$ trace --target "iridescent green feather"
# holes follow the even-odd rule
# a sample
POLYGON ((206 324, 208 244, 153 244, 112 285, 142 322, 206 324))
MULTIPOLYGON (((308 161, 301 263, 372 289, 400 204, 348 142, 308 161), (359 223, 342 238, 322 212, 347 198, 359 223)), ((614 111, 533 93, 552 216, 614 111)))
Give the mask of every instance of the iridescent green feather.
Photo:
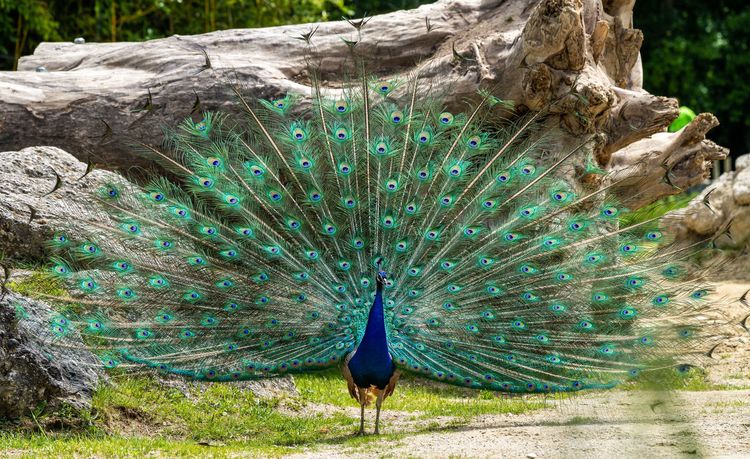
POLYGON ((386 288, 386 321, 391 353, 401 369, 448 383, 509 392, 548 392, 607 387, 653 369, 677 368, 709 340, 698 327, 708 291, 689 262, 696 249, 674 240, 657 220, 620 228, 619 219, 625 213, 616 196, 579 190, 560 173, 564 165, 583 160, 587 171, 598 171, 579 150, 555 151, 555 142, 545 138, 532 116, 507 125, 495 121, 507 107, 486 91, 466 113, 453 113, 418 79, 384 81, 368 76, 334 94, 324 94, 316 84, 309 104, 294 95, 258 101, 239 95, 246 118, 232 121, 223 114, 205 112, 201 121, 187 120, 169 134, 165 149, 151 149, 178 181, 156 178, 146 186, 107 184, 90 198, 106 217, 96 221, 71 220, 66 228, 57 228, 51 245, 57 252, 51 271, 68 285, 70 296, 62 299, 78 306, 50 319, 50 339, 59 343, 73 330, 82 333, 106 367, 148 367, 198 379, 222 381, 257 378, 338 365, 360 340, 375 290, 374 274, 379 264, 390 274, 386 288))

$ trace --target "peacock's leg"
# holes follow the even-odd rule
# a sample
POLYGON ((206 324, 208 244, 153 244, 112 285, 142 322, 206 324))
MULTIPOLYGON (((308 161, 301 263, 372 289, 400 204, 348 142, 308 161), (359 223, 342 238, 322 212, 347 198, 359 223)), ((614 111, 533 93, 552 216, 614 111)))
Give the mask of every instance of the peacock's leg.
POLYGON ((361 410, 360 423, 360 427, 358 432, 357 435, 364 435, 364 413, 365 405, 360 400, 361 410))
POLYGON ((357 435, 364 435, 364 414, 365 406, 368 400, 368 393, 367 389, 361 388, 357 388, 357 399, 360 404, 361 409, 360 416, 360 427, 357 435))
POLYGON ((384 391, 379 391, 376 401, 376 414, 375 427, 374 434, 378 435, 379 433, 379 419, 381 408, 382 403, 384 398, 384 391))

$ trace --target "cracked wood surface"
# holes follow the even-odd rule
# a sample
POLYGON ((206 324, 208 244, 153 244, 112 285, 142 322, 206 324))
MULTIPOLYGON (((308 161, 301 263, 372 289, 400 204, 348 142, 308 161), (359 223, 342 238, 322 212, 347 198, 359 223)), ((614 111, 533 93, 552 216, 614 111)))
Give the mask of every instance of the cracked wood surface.
MULTIPOLYGON (((639 49, 644 35, 632 25, 633 0, 526 0, 442 1, 422 7, 373 17, 362 27, 362 38, 355 48, 380 73, 395 75, 415 74, 434 85, 449 87, 447 103, 460 104, 482 87, 490 87, 495 95, 514 102, 517 114, 549 109, 544 128, 561 148, 573 148, 590 135, 595 139, 577 159, 572 171, 580 171, 586 155, 592 155, 609 176, 604 180, 577 176, 582 186, 598 185, 617 177, 617 188, 632 209, 701 181, 709 172, 711 161, 725 157, 727 150, 704 139, 705 132, 716 124, 712 115, 702 115, 680 133, 666 133, 666 128, 678 114, 678 101, 643 91, 639 49), (668 156, 669 168, 661 167, 668 156)), ((231 87, 235 82, 254 97, 268 98, 289 92, 310 93, 307 59, 319 66, 323 88, 337 88, 342 84, 342 69, 352 56, 344 40, 358 40, 352 24, 340 21, 320 24, 308 53, 300 37, 311 30, 311 24, 255 29, 237 29, 192 36, 177 36, 138 43, 42 43, 31 56, 22 57, 18 72, 0 72, 0 152, 35 145, 55 145, 85 160, 90 156, 109 169, 149 165, 121 138, 136 137, 158 144, 163 125, 173 126, 196 109, 198 99, 202 109, 239 112, 231 87)))

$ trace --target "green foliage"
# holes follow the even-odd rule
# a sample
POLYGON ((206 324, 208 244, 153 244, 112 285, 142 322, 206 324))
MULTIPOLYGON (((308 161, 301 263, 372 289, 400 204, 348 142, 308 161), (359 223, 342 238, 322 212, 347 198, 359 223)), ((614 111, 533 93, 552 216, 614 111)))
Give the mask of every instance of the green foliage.
POLYGON ((0 0, 0 68, 15 68, 19 56, 31 53, 40 41, 70 41, 80 36, 91 42, 118 41, 139 41, 169 36, 175 34, 195 34, 225 29, 261 27, 331 20, 355 14, 347 0, 282 0, 266 1, 244 0, 95 0, 90 2, 59 0, 0 0))
POLYGON ((685 106, 681 106, 679 110, 679 115, 670 125, 668 129, 669 132, 676 132, 678 131, 690 123, 696 116, 695 112, 690 108, 685 106))
POLYGON ((48 4, 41 0, 0 0, 0 68, 15 68, 18 57, 28 49, 33 49, 38 41, 45 40, 56 40, 60 38, 57 32, 59 24, 54 18, 48 4))
POLYGON ((655 94, 677 97, 682 105, 690 106, 696 113, 707 112, 715 113, 722 125, 709 135, 719 143, 730 148, 736 156, 750 151, 750 112, 747 108, 750 104, 750 81, 747 70, 750 66, 750 10, 745 0, 719 0, 709 3, 698 0, 687 0, 678 2, 659 0, 639 0, 635 6, 634 23, 636 27, 643 30, 644 38, 642 50, 645 88, 655 94))

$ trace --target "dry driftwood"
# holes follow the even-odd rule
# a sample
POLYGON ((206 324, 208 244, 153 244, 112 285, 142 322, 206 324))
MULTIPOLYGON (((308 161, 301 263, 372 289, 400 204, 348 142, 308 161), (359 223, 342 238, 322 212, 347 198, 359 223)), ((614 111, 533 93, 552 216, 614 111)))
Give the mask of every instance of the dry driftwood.
MULTIPOLYGON (((580 143, 582 136, 595 135, 590 151, 602 167, 610 172, 632 209, 703 180, 712 160, 723 158, 727 150, 703 139, 705 132, 717 123, 711 115, 703 115, 681 133, 667 134, 664 129, 678 115, 678 101, 644 92, 639 50, 644 35, 632 25, 633 0, 487 0, 483 1, 442 1, 416 9, 375 16, 364 25, 357 51, 370 57, 381 73, 404 74, 419 68, 421 78, 451 78, 450 94, 456 102, 475 94, 479 85, 493 87, 496 95, 513 101, 518 111, 549 109, 553 115, 546 120, 559 145, 569 148, 580 143)), ((309 54, 300 36, 312 30, 310 25, 222 31, 194 36, 177 36, 140 43, 44 43, 20 62, 19 72, 0 72, 0 150, 16 150, 29 145, 55 145, 84 159, 91 154, 108 167, 129 167, 137 162, 126 144, 113 141, 110 132, 135 132, 153 142, 158 142, 163 124, 172 125, 189 114, 198 97, 203 108, 233 111, 235 102, 227 83, 239 82, 255 97, 266 98, 289 92, 309 92, 306 57, 320 65, 324 85, 334 87, 341 83, 341 68, 352 55, 343 39, 357 41, 356 24, 341 21, 321 24, 313 37, 309 54)))

